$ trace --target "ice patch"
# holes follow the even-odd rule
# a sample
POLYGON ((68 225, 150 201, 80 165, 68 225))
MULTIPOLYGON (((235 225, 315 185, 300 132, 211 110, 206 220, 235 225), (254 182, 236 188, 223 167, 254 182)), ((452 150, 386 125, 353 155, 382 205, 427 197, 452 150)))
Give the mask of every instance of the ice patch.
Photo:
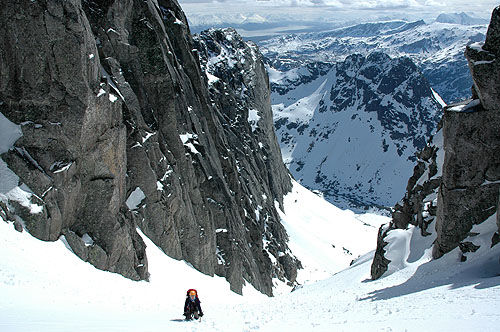
POLYGON ((88 233, 85 233, 82 237, 83 243, 84 241, 85 246, 92 246, 94 243, 93 239, 90 237, 88 233))
POLYGON ((142 143, 145 143, 148 139, 156 134, 156 132, 152 133, 146 132, 146 136, 142 138, 142 143))
POLYGON ((186 144, 189 140, 193 139, 193 140, 198 138, 199 137, 195 134, 191 133, 185 133, 187 134, 183 134, 179 135, 180 138, 183 144, 186 144))
POLYGON ((159 181, 157 181, 157 191, 163 191, 164 189, 164 188, 163 184, 159 181))
POLYGON ((441 97, 435 90, 431 88, 432 93, 434 97, 442 107, 445 107, 447 105, 441 97))
POLYGON ((211 74, 207 71, 206 73, 208 80, 208 84, 211 85, 219 81, 220 79, 217 77, 211 74))
POLYGON ((185 133, 187 134, 183 134, 179 135, 182 142, 184 146, 188 147, 192 154, 200 154, 200 152, 195 148, 194 144, 198 144, 199 145, 198 141, 196 139, 199 137, 195 134, 191 133, 185 133))
POLYGON ((118 97, 115 95, 111 93, 109 95, 109 100, 113 103, 117 101, 118 97))
POLYGON ((102 88, 100 88, 99 93, 98 91, 97 97, 99 97, 106 94, 106 91, 102 88))
MULTIPOLYGON (((118 94, 123 101, 125 100, 123 96, 114 82, 111 77, 107 72, 101 64, 101 76, 107 80, 107 84, 111 86, 118 94)), ((115 102, 112 100, 111 94, 110 95, 110 101, 115 102)), ((113 97, 116 98, 116 96, 113 97)))
POLYGON ((14 143, 22 136, 22 131, 20 126, 15 124, 9 120, 0 112, 0 153, 4 153, 13 148, 14 143))
POLYGON ((447 109, 447 111, 454 112, 470 112, 470 108, 471 109, 481 104, 479 99, 476 99, 471 101, 467 104, 461 104, 447 109))
POLYGON ((485 42, 478 42, 474 43, 468 46, 471 49, 473 49, 479 52, 488 52, 483 49, 484 43, 485 42))
POLYGON ((481 65, 494 63, 497 60, 491 60, 489 61, 483 60, 481 61, 475 61, 472 63, 476 66, 481 65))
POLYGON ((131 193, 126 201, 126 203, 127 207, 131 210, 133 210, 137 209, 139 205, 146 196, 145 195, 143 191, 138 187, 136 187, 136 189, 131 193))
POLYGON ((72 166, 73 162, 66 163, 61 161, 60 161, 53 163, 49 169, 54 173, 58 173, 66 171, 72 166))
POLYGON ((252 128, 252 132, 256 130, 258 126, 258 123, 261 117, 259 116, 258 111, 259 110, 254 109, 250 109, 249 112, 247 121, 251 124, 252 128))
POLYGON ((224 254, 217 246, 216 251, 216 255, 218 263, 218 265, 225 265, 226 263, 224 258, 224 254))

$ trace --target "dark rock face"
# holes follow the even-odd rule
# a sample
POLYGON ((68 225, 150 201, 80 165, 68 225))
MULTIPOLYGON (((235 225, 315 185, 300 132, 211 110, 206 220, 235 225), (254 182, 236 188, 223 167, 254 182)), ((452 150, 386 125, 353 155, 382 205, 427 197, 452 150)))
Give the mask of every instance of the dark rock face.
POLYGON ((23 218, 30 233, 43 240, 53 241, 63 235, 77 255, 101 269, 117 272, 135 280, 148 279, 145 245, 137 230, 137 226, 169 256, 187 261, 205 274, 226 276, 235 292, 241 292, 245 279, 265 294, 272 294, 272 277, 286 278, 293 283, 298 262, 290 255, 286 245, 287 238, 274 206, 291 187, 286 169, 279 162, 280 155, 272 128, 268 85, 260 58, 250 67, 245 68, 257 83, 246 104, 256 109, 261 117, 254 138, 248 122, 236 129, 231 128, 231 121, 245 119, 248 108, 224 108, 228 104, 210 95, 185 17, 176 1, 50 1, 12 2, 0 12, 0 111, 13 122, 22 124, 23 135, 15 144, 15 149, 1 156, 39 199, 44 213, 33 215, 12 203, 11 209, 23 218), (274 265, 268 254, 281 258, 274 265))
POLYGON ((95 244, 87 251, 105 253, 88 260, 102 268, 119 273, 136 280, 147 278, 147 262, 142 240, 135 231, 135 226, 120 212, 126 190, 126 159, 127 132, 122 117, 122 101, 111 102, 111 86, 101 83, 101 67, 95 38, 80 1, 65 1, 31 2, 15 1, 4 7, 0 16, 1 52, 2 64, 1 69, 0 98, 3 102, 0 111, 12 121, 22 124, 23 137, 16 142, 15 149, 2 157, 39 198, 44 208, 43 214, 32 215, 20 205, 14 205, 17 214, 25 220, 27 229, 35 236, 44 240, 55 240, 66 231, 73 230, 80 237, 87 233, 95 239, 95 244), (101 88, 103 96, 97 97, 101 88))
MULTIPOLYGON (((433 257, 438 258, 459 246, 463 254, 477 250, 477 246, 473 243, 464 240, 469 236, 473 225, 481 223, 499 210, 500 170, 500 102, 499 95, 500 91, 499 80, 500 71, 497 58, 500 54, 500 24, 499 7, 494 10, 485 43, 478 43, 468 46, 465 53, 474 82, 473 93, 474 100, 445 107, 441 131, 437 134, 442 136, 444 154, 430 145, 421 153, 420 158, 424 160, 429 156, 436 161, 429 164, 419 162, 414 171, 414 176, 410 179, 402 205, 396 205, 392 221, 383 229, 405 229, 410 223, 420 228, 422 236, 426 236, 433 231, 427 229, 428 224, 435 220, 436 239, 433 246, 433 257), (436 174, 424 182, 420 176, 436 174), (436 150, 438 158, 433 157, 436 150)), ((379 232, 377 251, 372 266, 372 279, 379 278, 387 269, 388 265, 384 249, 386 232, 379 232)), ((498 231, 492 240, 492 246, 498 243, 498 231)), ((500 229, 500 223, 497 217, 497 223, 500 229)), ((466 259, 464 254, 461 259, 466 259)))
MULTIPOLYGON (((296 277, 296 271, 300 264, 290 252, 286 245, 288 237, 280 222, 274 205, 277 201, 281 207, 283 195, 291 190, 290 176, 281 158, 281 154, 274 131, 268 77, 259 50, 255 44, 246 42, 232 29, 217 30, 213 29, 201 33, 195 37, 196 47, 199 53, 202 67, 210 79, 208 83, 211 100, 216 107, 224 135, 217 144, 217 149, 222 157, 222 167, 231 192, 235 193, 236 201, 241 202, 240 209, 241 224, 247 229, 242 231, 243 247, 250 247, 250 251, 245 250, 244 269, 245 279, 250 281, 261 279, 263 275, 272 275, 281 279, 285 278, 293 282, 296 277), (270 256, 274 263, 269 265, 270 256), (261 271, 257 275, 254 271, 261 271)), ((216 237, 224 242, 228 234, 219 232, 216 237)), ((218 252, 222 255, 228 250, 222 246, 218 246, 218 252)), ((223 228, 232 227, 229 223, 218 226, 223 228)))
POLYGON ((497 207, 500 175, 500 134, 498 130, 500 123, 500 109, 494 110, 484 110, 481 106, 477 106, 468 113, 462 113, 449 111, 445 112, 444 119, 445 158, 443 168, 443 177, 438 199, 438 214, 436 228, 438 236, 433 251, 434 257, 439 257, 455 248, 468 234, 473 226, 482 222, 497 211, 497 207))
POLYGON ((388 243, 384 241, 384 239, 388 231, 392 229, 389 227, 385 228, 381 226, 378 233, 377 241, 377 245, 373 261, 371 267, 371 273, 372 279, 377 279, 381 277, 388 269, 390 261, 385 256, 385 252, 384 248, 388 243))
POLYGON ((500 133, 498 129, 500 125, 500 67, 497 60, 500 55, 500 20, 499 16, 500 6, 493 12, 485 43, 478 43, 468 46, 465 53, 473 79, 475 94, 479 98, 463 108, 461 112, 455 112, 450 107, 444 116, 444 135, 446 152, 443 169, 443 183, 439 192, 438 215, 436 227, 438 235, 433 251, 434 257, 439 257, 456 247, 467 237, 473 225, 481 223, 497 211, 498 195, 500 187, 500 133))
POLYGON ((500 55, 500 21, 498 8, 493 11, 490 27, 489 26, 485 42, 472 44, 466 48, 465 54, 469 64, 469 68, 473 77, 474 87, 475 92, 480 100, 482 107, 488 110, 493 110, 498 111, 500 108, 500 74, 499 65, 497 60, 500 55))

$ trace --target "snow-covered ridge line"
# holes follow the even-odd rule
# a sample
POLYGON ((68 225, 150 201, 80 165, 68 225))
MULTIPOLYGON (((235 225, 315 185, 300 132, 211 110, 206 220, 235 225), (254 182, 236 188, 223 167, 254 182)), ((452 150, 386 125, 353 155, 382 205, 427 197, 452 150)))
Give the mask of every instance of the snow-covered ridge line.
POLYGON ((441 95, 446 102, 453 102, 468 97, 471 80, 463 54, 465 45, 478 42, 484 40, 487 24, 468 26, 435 22, 428 24, 422 21, 410 22, 398 21, 400 22, 383 22, 367 23, 325 32, 294 34, 286 35, 259 42, 261 50, 273 68, 283 71, 287 71, 309 62, 323 62, 330 63, 342 61, 351 54, 357 53, 365 55, 375 51, 384 52, 393 57, 410 57, 424 73, 434 89, 441 95))

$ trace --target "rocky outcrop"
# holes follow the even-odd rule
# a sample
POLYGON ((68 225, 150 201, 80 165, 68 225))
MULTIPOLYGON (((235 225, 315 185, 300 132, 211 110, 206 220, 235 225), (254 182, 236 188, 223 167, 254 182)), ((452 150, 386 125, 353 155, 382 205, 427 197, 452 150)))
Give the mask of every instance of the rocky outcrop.
MULTIPOLYGON (((240 215, 245 229, 247 246, 252 249, 245 267, 245 279, 250 281, 262 275, 273 275, 282 280, 295 280, 297 268, 301 265, 290 252, 286 245, 288 237, 277 216, 275 202, 283 209, 282 196, 291 190, 290 176, 281 158, 281 152, 275 135, 270 100, 270 90, 268 76, 262 61, 262 57, 256 45, 250 42, 244 42, 234 29, 211 29, 194 36, 201 61, 202 69, 206 72, 211 100, 217 109, 221 111, 219 118, 225 134, 217 148, 223 160, 222 165, 227 181, 237 200, 241 202, 240 215), (271 259, 273 265, 265 264, 253 265, 251 258, 258 261, 265 262, 271 259), (260 271, 257 275, 254 271, 260 271)), ((228 234, 218 232, 218 236, 224 241, 228 234)), ((219 246, 218 251, 223 256, 226 250, 219 246)))
POLYGON ((500 8, 496 8, 493 13, 491 23, 488 30, 485 43, 479 43, 468 46, 465 52, 474 82, 474 95, 477 99, 462 107, 450 107, 445 111, 443 132, 446 152, 443 169, 443 182, 439 192, 438 213, 436 228, 438 236, 433 251, 433 256, 437 258, 455 248, 468 236, 473 225, 481 223, 497 211, 498 194, 500 187, 500 133, 498 129, 500 125, 500 67, 497 60, 500 55, 500 23, 499 14, 500 8))
POLYGON ((442 165, 444 157, 443 140, 442 129, 440 124, 438 131, 430 140, 425 148, 419 153, 417 163, 409 180, 404 198, 400 202, 396 204, 392 212, 392 219, 389 224, 381 226, 378 233, 377 246, 371 268, 371 275, 373 279, 378 279, 386 272, 391 261, 386 258, 386 252, 385 247, 388 244, 385 239, 389 232, 395 229, 406 229, 411 225, 418 227, 421 236, 427 237, 435 233, 429 226, 435 221, 437 212, 437 197, 442 175, 442 165))
MULTIPOLYGON (((15 143, 15 149, 1 156, 34 193, 43 207, 43 213, 34 215, 9 200, 9 209, 23 218, 30 233, 43 240, 54 241, 63 234, 76 255, 102 269, 117 272, 136 280, 148 278, 147 260, 144 243, 137 231, 137 226, 169 256, 187 261, 205 274, 226 276, 234 291, 240 292, 245 280, 266 294, 272 295, 272 277, 293 281, 298 263, 286 246, 287 237, 274 206, 291 187, 286 169, 279 162, 270 112, 268 83, 264 76, 260 58, 256 57, 251 66, 244 68, 255 85, 245 104, 235 108, 231 100, 216 100, 208 91, 206 76, 201 70, 198 56, 184 15, 176 0, 142 1, 13 1, 0 12, 0 111, 11 121, 22 125, 23 136, 15 143), (249 110, 251 106, 260 117, 254 131, 247 119, 249 110)), ((221 83, 232 76, 220 76, 221 83)))
MULTIPOLYGON (((466 260, 465 253, 477 250, 477 246, 470 242, 463 241, 471 235, 472 226, 483 222, 499 210, 500 170, 500 134, 498 130, 500 123, 500 88, 499 84, 500 70, 497 59, 500 54, 500 6, 494 10, 485 43, 479 43, 468 46, 465 52, 474 82, 472 100, 445 107, 442 123, 442 130, 437 134, 442 136, 442 148, 437 149, 437 158, 433 158, 435 147, 429 146, 421 153, 421 160, 425 154, 437 161, 427 165, 419 162, 409 183, 403 204, 397 204, 390 224, 382 227, 379 233, 378 246, 372 266, 372 278, 376 279, 384 274, 390 261, 386 257, 385 247, 387 243, 383 240, 392 229, 405 229, 411 224, 419 227, 423 237, 435 232, 435 239, 432 249, 433 258, 438 258, 459 246, 462 253, 462 260, 466 260), (435 220, 435 230, 430 230, 425 227, 435 220), (437 174, 424 182, 421 176, 437 174), (418 177, 417 186, 412 185, 418 177), (421 190, 416 190, 421 183, 421 190)), ((498 232, 492 239, 492 246, 498 243, 498 232)))
MULTIPOLYGON (((290 176, 281 159, 281 153, 275 137, 271 111, 269 83, 260 53, 254 44, 244 42, 240 36, 232 29, 204 31, 196 39, 196 46, 199 52, 202 68, 206 72, 211 100, 217 109, 221 111, 219 117, 225 136, 218 146, 219 153, 223 156, 223 167, 232 191, 236 193, 237 200, 241 202, 240 213, 247 234, 246 247, 250 247, 252 252, 249 257, 261 261, 273 261, 272 265, 267 264, 253 265, 251 259, 247 261, 245 271, 247 280, 252 280, 262 275, 272 275, 281 279, 295 280, 297 267, 301 266, 286 247, 287 236, 276 212, 275 202, 282 206, 282 196, 291 190, 290 176)), ((219 232, 222 242, 228 234, 219 232)), ((222 247, 217 249, 220 255, 225 255, 222 247)))
POLYGON ((123 105, 117 91, 110 85, 102 82, 104 70, 99 58, 99 52, 95 37, 80 1, 61 1, 35 2, 13 1, 4 6, 0 15, 1 56, 0 111, 12 121, 22 125, 23 136, 16 142, 15 149, 2 157, 32 191, 43 206, 43 213, 32 214, 14 201, 10 203, 13 210, 23 218, 30 233, 43 240, 57 240, 61 234, 66 234, 73 246, 83 248, 75 251, 97 267, 116 272, 137 280, 147 278, 147 262, 143 242, 122 207, 126 190, 127 157, 125 153, 127 142, 127 131, 123 121, 122 109, 123 105), (93 246, 85 247, 82 238, 86 233, 95 240, 93 246))

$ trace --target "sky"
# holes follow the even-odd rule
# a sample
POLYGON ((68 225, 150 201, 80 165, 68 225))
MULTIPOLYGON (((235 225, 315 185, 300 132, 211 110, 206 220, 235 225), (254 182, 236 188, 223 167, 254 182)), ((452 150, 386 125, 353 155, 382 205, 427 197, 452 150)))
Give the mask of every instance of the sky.
POLYGON ((498 0, 362 0, 357 1, 345 0, 216 0, 178 0, 190 20, 194 21, 201 17, 208 17, 209 15, 228 16, 241 14, 245 16, 260 15, 269 21, 276 22, 280 20, 313 21, 338 22, 355 21, 371 21, 383 19, 403 18, 408 19, 422 19, 431 20, 436 18, 441 13, 458 13, 462 12, 471 13, 478 17, 489 19, 493 8, 499 5, 498 0))

